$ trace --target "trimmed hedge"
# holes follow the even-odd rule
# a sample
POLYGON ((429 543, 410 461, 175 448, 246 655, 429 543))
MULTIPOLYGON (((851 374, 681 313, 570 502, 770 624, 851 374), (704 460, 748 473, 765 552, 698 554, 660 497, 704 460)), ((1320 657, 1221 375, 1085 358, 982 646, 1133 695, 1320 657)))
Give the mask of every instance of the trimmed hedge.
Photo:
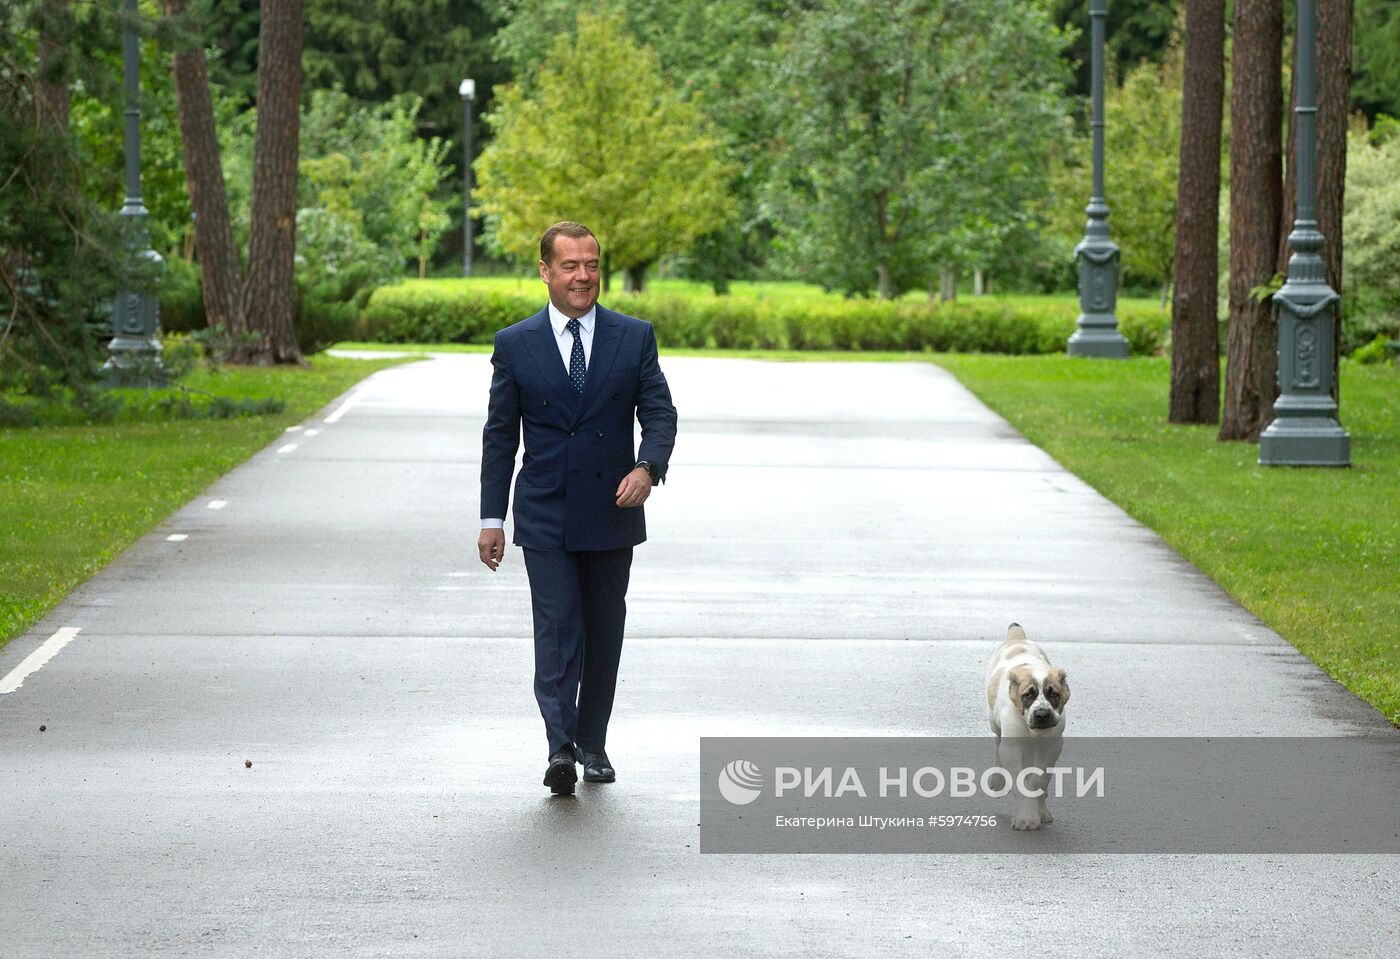
MULTIPOLYGON (((1015 354, 1050 354, 1063 352, 1067 338, 1074 332, 1078 309, 1074 301, 1052 304, 1022 303, 992 298, 968 298, 942 303, 827 298, 781 301, 742 298, 613 293, 603 298, 610 308, 651 321, 662 347, 817 350, 943 351, 1015 354)), ((545 294, 506 293, 472 288, 402 283, 374 291, 361 318, 361 338, 375 343, 489 343, 496 331, 540 310, 545 294)), ((1169 314, 1156 309, 1119 307, 1119 327, 1134 354, 1151 355, 1161 351, 1170 325, 1169 314)))

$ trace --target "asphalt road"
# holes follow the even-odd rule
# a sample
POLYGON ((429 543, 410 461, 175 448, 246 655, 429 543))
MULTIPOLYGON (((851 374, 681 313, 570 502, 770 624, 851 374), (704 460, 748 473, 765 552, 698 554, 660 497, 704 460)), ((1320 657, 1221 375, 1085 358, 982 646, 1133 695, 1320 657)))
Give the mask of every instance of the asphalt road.
POLYGON ((1381 716, 1330 680, 1155 537, 1015 433, 931 364, 780 363, 662 357, 681 416, 670 480, 648 503, 650 542, 636 551, 619 696, 608 743, 619 781, 557 801, 541 786, 546 744, 532 696, 528 591, 518 549, 495 576, 475 561, 478 462, 490 367, 484 355, 449 355, 381 373, 220 480, 0 652, 0 685, 62 628, 80 630, 46 663, 0 697, 0 957, 181 955, 364 956, 398 955, 837 956, 1050 953, 1077 955, 1394 955, 1400 942, 1396 858, 1384 856, 869 856, 699 855, 697 774, 700 736, 984 736, 982 669, 1009 620, 1018 620, 1072 676, 1071 733, 1098 735, 1393 735, 1381 716))

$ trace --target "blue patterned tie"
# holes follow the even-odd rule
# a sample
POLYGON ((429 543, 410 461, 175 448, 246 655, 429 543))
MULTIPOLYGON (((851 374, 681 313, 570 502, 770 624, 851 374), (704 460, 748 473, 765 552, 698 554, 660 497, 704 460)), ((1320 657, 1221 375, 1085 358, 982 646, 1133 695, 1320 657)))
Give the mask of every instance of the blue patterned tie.
POLYGON ((580 324, 578 318, 571 318, 566 326, 573 336, 573 344, 570 356, 569 367, 569 377, 575 388, 580 394, 583 392, 586 372, 585 356, 580 334, 580 324))

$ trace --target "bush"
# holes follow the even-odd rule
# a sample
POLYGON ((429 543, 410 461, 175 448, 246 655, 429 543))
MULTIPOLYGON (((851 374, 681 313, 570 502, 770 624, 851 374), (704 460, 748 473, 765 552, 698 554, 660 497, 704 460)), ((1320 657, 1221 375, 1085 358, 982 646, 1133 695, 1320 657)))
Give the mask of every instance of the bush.
MULTIPOLYGON (((652 321, 662 347, 757 349, 939 351, 1021 354, 1063 353, 1067 339, 1074 331, 1078 308, 1072 301, 1050 304, 993 299, 966 299, 942 303, 841 299, 760 300, 729 297, 688 297, 684 295, 615 293, 607 296, 608 307, 652 321)), ((496 331, 538 311, 544 303, 543 289, 538 293, 506 293, 465 285, 403 283, 378 289, 369 298, 361 321, 360 338, 373 342, 490 343, 496 331)), ((1135 355, 1152 355, 1161 352, 1170 322, 1169 313, 1153 308, 1119 307, 1120 328, 1135 355)))
MULTIPOLYGON (((373 280, 367 280, 353 270, 348 270, 312 286, 302 274, 297 275, 293 321, 300 351, 309 356, 339 341, 351 338, 356 333, 360 313, 373 288, 373 280)), ((159 294, 161 332, 165 334, 198 332, 206 329, 199 265, 173 258, 168 263, 159 294)))
POLYGON ((188 333, 204 328, 206 324, 202 299, 201 275, 199 267, 178 257, 172 257, 167 260, 159 291, 159 320, 162 333, 188 333))

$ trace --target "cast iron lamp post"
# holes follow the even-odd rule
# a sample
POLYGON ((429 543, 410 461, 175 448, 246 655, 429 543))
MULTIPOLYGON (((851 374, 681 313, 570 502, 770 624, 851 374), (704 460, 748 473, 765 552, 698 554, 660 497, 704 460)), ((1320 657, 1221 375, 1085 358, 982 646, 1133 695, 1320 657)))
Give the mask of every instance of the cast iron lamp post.
POLYGON ((1079 263, 1079 292, 1081 312, 1077 320, 1078 329, 1068 340, 1068 353, 1072 356, 1111 358, 1126 358, 1129 352, 1128 342, 1118 331, 1115 310, 1120 254, 1119 248, 1111 239, 1107 220, 1109 213, 1104 191, 1104 43, 1107 0, 1090 0, 1091 36, 1092 130, 1093 145, 1091 198, 1085 212, 1088 216, 1085 235, 1074 251, 1079 263))
POLYGON ((123 218, 123 235, 143 290, 123 289, 117 294, 112 315, 113 338, 108 345, 109 357, 103 368, 105 380, 112 385, 135 386, 160 385, 162 369, 157 296, 152 291, 163 272, 164 259, 152 249, 146 224, 148 213, 141 196, 140 163, 139 47, 135 26, 138 0, 124 0, 125 24, 123 57, 125 96, 125 156, 126 196, 119 214, 123 218))
POLYGON ((1274 405, 1276 417, 1260 435, 1260 463, 1266 465, 1350 466, 1349 436, 1337 420, 1338 407, 1332 397, 1335 338, 1334 324, 1339 296, 1327 283, 1324 264, 1319 254, 1323 241, 1316 218, 1316 0, 1298 0, 1296 22, 1297 62, 1295 124, 1296 131, 1297 213, 1288 241, 1291 250, 1286 283, 1273 297, 1278 310, 1278 385, 1281 393, 1274 405))
POLYGON ((471 196, 473 175, 471 166, 472 154, 472 112, 475 90, 475 80, 468 78, 461 82, 459 91, 464 103, 464 251, 464 276, 471 277, 473 265, 473 234, 471 216, 471 196))

